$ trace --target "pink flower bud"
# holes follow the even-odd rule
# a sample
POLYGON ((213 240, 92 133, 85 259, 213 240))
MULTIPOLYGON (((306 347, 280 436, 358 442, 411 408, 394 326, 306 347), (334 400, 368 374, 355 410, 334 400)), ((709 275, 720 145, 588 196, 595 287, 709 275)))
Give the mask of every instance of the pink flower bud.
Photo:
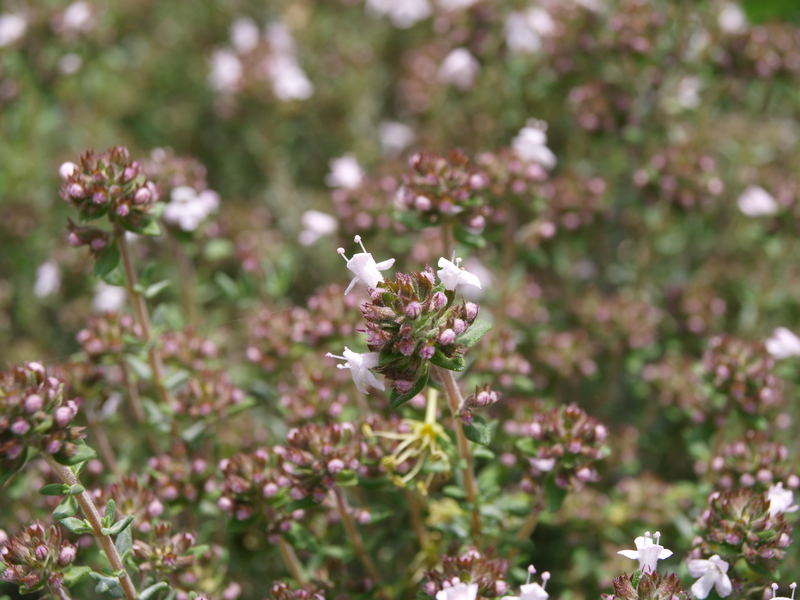
POLYGON ((234 505, 232 500, 227 497, 223 496, 218 499, 217 504, 218 508, 223 511, 227 512, 231 511, 234 505))
POLYGON ((107 243, 103 238, 97 237, 90 242, 90 246, 93 251, 99 251, 106 247, 107 243))
POLYGON ((105 192, 101 190, 94 193, 92 199, 93 203, 100 205, 100 204, 104 204, 107 200, 107 196, 105 192))
POLYGON ((438 310, 443 307, 447 304, 447 296, 442 292, 436 292, 431 298, 431 306, 433 310, 438 310))
POLYGON ((67 236, 67 243, 71 246, 76 247, 80 245, 81 243, 79 236, 74 232, 70 232, 67 236))
POLYGON ((59 554, 58 561, 60 565, 64 566, 69 564, 73 562, 76 556, 76 547, 71 544, 66 544, 61 547, 59 554))
POLYGON ((419 355, 422 359, 427 360, 431 359, 435 353, 435 347, 430 345, 424 345, 419 351, 419 355))
POLYGON ((11 430, 15 435, 23 435, 30 430, 30 426, 28 422, 24 420, 20 419, 12 423, 11 430))
POLYGON ((157 517, 161 515, 164 511, 164 507, 162 503, 157 499, 149 503, 147 507, 147 514, 151 517, 157 517))
POLYGON ((25 411, 29 413, 33 413, 41 409, 43 405, 43 400, 41 396, 37 394, 31 394, 25 399, 24 406, 25 411))
POLYGON ((415 198, 414 203, 414 207, 418 210, 423 212, 431 209, 432 204, 430 199, 425 196, 420 195, 415 198))
POLYGON ((147 187, 142 187, 137 190, 134 196, 134 202, 137 204, 144 204, 151 200, 152 195, 150 191, 147 187))
POLYGON ((453 322, 453 329, 456 334, 461 334, 466 330, 467 326, 466 322, 462 319, 456 318, 453 322))
POLYGON ((465 315, 468 321, 473 322, 478 314, 479 309, 479 305, 475 303, 471 302, 467 302, 465 305, 465 315))
POLYGON ((34 552, 35 555, 38 560, 44 560, 48 554, 48 550, 47 546, 43 544, 40 544, 35 547, 34 552))
POLYGON ((327 465, 328 470, 330 473, 335 475, 343 470, 345 466, 343 462, 340 459, 336 458, 329 461, 327 465))
POLYGON ((74 412, 71 408, 66 406, 62 406, 55 410, 55 420, 58 426, 62 428, 67 426, 72 420, 74 416, 74 412))
POLYGON ((116 212, 118 216, 123 217, 127 216, 130 212, 130 207, 126 204, 123 203, 117 206, 116 212))
POLYGON ((67 192, 70 197, 74 199, 78 199, 82 198, 85 194, 84 188, 79 184, 73 183, 69 185, 67 192))
POLYGON ((422 305, 416 301, 411 301, 405 308, 405 314, 410 318, 415 319, 421 314, 422 310, 422 305))
POLYGON ((454 343, 456 338, 456 334, 452 329, 448 328, 440 333, 437 339, 438 343, 446 346, 454 343))
POLYGON ((264 497, 269 498, 274 497, 278 493, 279 489, 277 485, 273 482, 269 482, 263 486, 262 491, 264 497))

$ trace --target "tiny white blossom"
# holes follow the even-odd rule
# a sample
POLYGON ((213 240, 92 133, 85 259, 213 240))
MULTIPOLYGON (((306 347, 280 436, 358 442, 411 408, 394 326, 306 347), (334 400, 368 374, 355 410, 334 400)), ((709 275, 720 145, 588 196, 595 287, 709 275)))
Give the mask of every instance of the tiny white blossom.
POLYGON ((67 179, 76 172, 78 168, 76 164, 68 161, 61 164, 59 168, 59 176, 63 179, 67 179))
POLYGON ((365 284, 367 288, 375 288, 379 283, 383 281, 383 277, 379 272, 391 268, 396 259, 392 258, 376 263, 371 253, 367 252, 361 240, 361 236, 356 235, 353 240, 361 246, 362 252, 354 254, 351 258, 347 259, 344 248, 338 248, 337 251, 346 261, 346 266, 355 276, 351 281, 344 293, 347 294, 352 290, 356 283, 360 281, 365 284))
POLYGON ((88 31, 94 26, 94 18, 91 6, 86 2, 82 0, 71 4, 66 8, 61 17, 61 26, 68 31, 88 31))
POLYGON ((346 361, 346 364, 339 364, 336 368, 343 369, 350 369, 353 380, 356 386, 359 391, 366 394, 370 387, 380 390, 386 389, 383 381, 379 380, 370 369, 378 366, 379 360, 379 353, 375 352, 360 353, 354 352, 345 346, 342 357, 328 352, 325 356, 340 359, 346 361))
POLYGON ((771 600, 794 600, 795 596, 795 592, 797 587, 797 582, 792 582, 789 586, 791 590, 791 598, 783 596, 778 596, 776 595, 779 585, 776 583, 771 584, 772 596, 771 600))
POLYGON ((258 45, 260 37, 260 31, 258 25, 251 18, 245 17, 239 17, 232 23, 230 31, 230 37, 232 45, 239 52, 245 54, 250 52, 258 45))
POLYGON ((786 513, 796 512, 800 507, 794 503, 793 491, 784 488, 782 482, 778 482, 770 487, 767 494, 769 502, 769 515, 775 516, 786 513))
POLYGON ((769 354, 778 360, 800 355, 800 338, 785 327, 780 327, 775 329, 772 335, 766 340, 765 345, 769 354))
POLYGON ((97 312, 114 312, 118 311, 124 306, 126 298, 126 290, 122 287, 112 286, 100 281, 95 288, 95 293, 92 304, 93 309, 97 312))
POLYGON ((367 11, 372 14, 381 17, 387 17, 394 26, 400 29, 405 29, 430 16, 432 12, 430 4, 428 0, 367 0, 366 5, 367 11))
POLYGON ((57 293, 60 288, 61 282, 61 274, 57 263, 52 260, 48 260, 39 266, 36 273, 36 278, 34 286, 34 295, 39 298, 43 298, 51 295, 57 293))
POLYGON ((243 67, 241 62, 237 55, 230 49, 220 49, 214 51, 210 60, 210 66, 209 81, 213 89, 218 92, 232 92, 239 88, 243 74, 243 67))
POLYGON ((27 28, 27 21, 24 15, 12 13, 0 14, 0 48, 11 45, 23 36, 27 28))
POLYGON ((273 91, 277 99, 282 101, 305 100, 312 96, 314 89, 313 85, 293 55, 277 54, 269 59, 267 63, 267 71, 271 79, 273 91))
POLYGON ((708 560, 696 559, 688 561, 688 571, 692 577, 699 578, 691 587, 691 593, 697 598, 701 600, 706 599, 712 588, 715 588, 717 593, 721 597, 727 597, 732 592, 732 584, 730 579, 727 574, 729 568, 729 564, 717 555, 713 555, 708 560))
POLYGON ((648 530, 644 536, 636 537, 634 541, 637 550, 623 550, 617 553, 633 560, 638 560, 639 566, 643 573, 653 574, 656 570, 657 561, 665 559, 671 556, 673 552, 665 548, 659 544, 660 533, 656 531, 653 538, 648 530))
POLYGON ((478 584, 468 584, 461 582, 458 578, 454 578, 451 582, 445 582, 442 589, 436 593, 435 600, 474 600, 477 598, 478 584))
POLYGON ((533 565, 529 565, 528 570, 528 576, 525 584, 520 587, 520 596, 505 596, 500 600, 547 600, 549 596, 545 589, 551 573, 544 571, 541 576, 542 583, 531 582, 531 576, 537 572, 533 565))
POLYGON ((464 90, 468 89, 472 86, 480 68, 479 63, 467 49, 463 48, 456 48, 447 55, 441 64, 438 73, 439 80, 443 82, 464 90))
POLYGON ((718 16, 718 25, 723 32, 729 34, 736 34, 743 33, 747 28, 747 20, 744 12, 738 3, 728 2, 722 8, 718 16))
POLYGON ((439 7, 446 11, 452 11, 463 10, 470 7, 475 4, 478 0, 438 0, 439 7))
POLYGON ((171 200, 165 207, 163 213, 164 220, 172 224, 178 225, 183 231, 195 231, 207 217, 218 209, 219 203, 219 198, 215 191, 209 190, 199 192, 188 186, 179 186, 171 191, 171 200))
POLYGON ((362 181, 364 174, 363 170, 354 155, 350 154, 345 155, 331 160, 329 164, 330 168, 330 172, 326 177, 326 182, 329 186, 338 188, 353 189, 358 188, 362 181))
POLYGON ((67 53, 59 59, 58 67, 60 72, 65 75, 71 75, 79 71, 83 64, 83 60, 80 55, 73 53, 67 53))
POLYGON ((407 125, 403 123, 395 121, 384 121, 379 124, 379 135, 381 148, 384 154, 391 155, 395 155, 400 153, 413 143, 415 136, 413 129, 407 125))
POLYGON ((512 147, 514 151, 520 159, 527 161, 535 162, 548 169, 552 169, 556 163, 556 156, 547 146, 546 124, 540 121, 534 120, 530 120, 526 126, 522 128, 512 142, 512 147))
POLYGON ((759 186, 749 186, 741 195, 738 200, 738 206, 742 213, 751 217, 769 216, 773 215, 777 212, 779 207, 777 202, 773 196, 763 188, 759 186))
POLYGON ((444 285, 446 290, 452 291, 461 286, 473 286, 480 289, 482 286, 478 276, 464 269, 460 265, 462 259, 456 258, 453 262, 441 256, 438 262, 439 270, 437 270, 437 276, 444 285))
POLYGON ((299 242, 305 246, 309 246, 313 244, 321 237, 334 233, 338 227, 338 221, 331 215, 315 210, 309 210, 304 212, 301 218, 301 222, 304 228, 299 235, 299 242))

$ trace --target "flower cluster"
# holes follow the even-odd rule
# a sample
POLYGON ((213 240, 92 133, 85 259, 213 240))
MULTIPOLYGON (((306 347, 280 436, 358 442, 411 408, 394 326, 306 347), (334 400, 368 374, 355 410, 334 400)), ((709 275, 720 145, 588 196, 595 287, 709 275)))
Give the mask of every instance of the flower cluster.
POLYGON ((742 439, 723 445, 715 456, 700 466, 702 471, 712 483, 723 489, 730 489, 736 486, 754 487, 760 491, 766 491, 774 481, 788 481, 794 484, 792 488, 800 485, 800 481, 789 460, 789 451, 786 445, 771 440, 769 433, 758 431, 748 431, 742 439))
POLYGON ((482 598, 494 598, 504 595, 508 589, 508 585, 505 579, 508 563, 502 559, 492 558, 474 548, 470 548, 457 555, 445 555, 442 559, 440 569, 429 571, 426 575, 426 581, 423 585, 423 591, 430 596, 447 600, 457 600, 463 598, 476 598, 476 593, 482 598), (473 590, 471 594, 461 595, 455 592, 460 588, 469 588, 473 590))
POLYGON ((148 179, 139 163, 131 160, 128 150, 123 147, 114 147, 99 155, 89 152, 81 156, 78 164, 66 163, 59 169, 63 180, 61 188, 61 197, 78 210, 81 220, 88 221, 107 216, 111 222, 131 231, 142 233, 151 222, 155 213, 154 209, 159 199, 159 192, 154 182, 148 179))
POLYGON ((791 527, 782 514, 771 510, 771 502, 766 493, 760 493, 752 489, 741 489, 732 491, 714 492, 709 499, 708 507, 701 515, 697 523, 697 539, 691 555, 698 558, 716 553, 732 565, 741 558, 755 567, 768 569, 784 556, 786 547, 791 543, 791 527))
POLYGON ((607 432, 606 427, 595 419, 589 416, 575 404, 552 409, 538 411, 528 422, 506 421, 505 426, 506 432, 518 437, 515 444, 524 459, 529 465, 531 478, 538 479, 545 475, 552 476, 554 481, 559 487, 566 488, 571 485, 597 480, 598 476, 595 464, 609 453, 605 443, 607 432))
POLYGON ((76 337, 86 355, 94 362, 100 362, 106 356, 118 357, 131 342, 137 341, 140 336, 140 327, 134 323, 132 316, 118 313, 106 313, 102 315, 91 317, 85 327, 79 331, 76 337))
POLYGON ((16 536, 0 543, 0 576, 3 581, 19 585, 22 593, 31 593, 46 588, 56 595, 65 582, 65 573, 77 554, 77 547, 64 538, 62 531, 57 525, 46 526, 38 521, 25 526, 16 536))
POLYGON ((603 595, 604 600, 689 600, 690 596, 682 587, 680 580, 676 574, 670 573, 662 576, 656 573, 643 574, 639 580, 638 585, 634 585, 633 577, 625 574, 613 579, 614 593, 603 595))
POLYGON ((40 363, 30 362, 0 374, 0 464, 4 469, 12 469, 25 459, 26 448, 36 449, 67 460, 77 451, 76 443, 84 437, 83 428, 74 426, 73 422, 79 410, 79 400, 65 398, 64 382, 46 371, 40 363))
POLYGON ((283 582, 277 582, 272 584, 270 595, 270 600, 325 600, 326 597, 324 591, 312 587, 308 587, 292 589, 289 585, 283 582))

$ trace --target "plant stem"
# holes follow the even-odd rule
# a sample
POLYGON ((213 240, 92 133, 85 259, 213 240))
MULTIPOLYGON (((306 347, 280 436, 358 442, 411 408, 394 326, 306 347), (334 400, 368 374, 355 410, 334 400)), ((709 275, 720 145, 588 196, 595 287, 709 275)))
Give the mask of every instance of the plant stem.
MULTIPOLYGON (((535 505, 533 509, 524 522, 514 538, 520 542, 524 541, 530 538, 538 523, 538 521, 540 512, 535 505)), ((514 547, 507 553, 506 560, 511 564, 513 564, 513 560, 519 552, 519 547, 514 547)))
POLYGON ((97 443, 97 447, 100 455, 103 461, 113 474, 116 480, 120 480, 123 475, 116 460, 114 452, 107 435, 101 425, 97 420, 96 416, 92 410, 87 410, 86 412, 89 431, 97 443))
POLYGON ((293 547, 281 536, 278 539, 278 547, 285 566, 297 583, 301 584, 305 584, 306 581, 299 560, 293 547))
POLYGON ((61 586, 57 588, 56 587, 56 592, 60 600, 72 600, 66 589, 62 586, 61 586))
POLYGON ((441 229, 442 235, 441 237, 442 241, 443 256, 449 260, 452 256, 455 246, 454 237, 453 222, 446 221, 442 223, 441 229))
POLYGON ((463 471, 464 486, 468 501, 472 506, 472 530, 476 540, 481 534, 482 527, 480 513, 478 505, 478 487, 474 472, 474 460, 458 414, 463 402, 460 390, 451 371, 438 367, 434 367, 435 372, 445 388, 445 392, 453 421, 453 426, 455 431, 458 451, 461 458, 465 463, 463 471))
POLYGON ((147 307, 143 295, 137 291, 137 277, 133 266, 124 231, 119 226, 115 230, 115 236, 120 252, 126 277, 126 286, 130 300, 133 306, 135 317, 141 329, 144 342, 148 347, 148 359, 152 374, 153 381, 162 402, 167 406, 171 405, 169 394, 164 384, 163 366, 160 354, 156 346, 153 342, 151 326, 147 307))
POLYGON ((412 490, 404 489, 404 493, 407 501, 411 523, 419 542, 421 551, 427 554, 429 541, 429 535, 422 518, 422 509, 419 497, 417 492, 412 490))
MULTIPOLYGON (((109 536, 102 533, 103 527, 100 514, 90 494, 85 490, 75 497, 86 519, 92 527, 95 537, 108 559, 112 569, 116 572, 120 572, 119 580, 125 596, 128 600, 136 600, 138 594, 124 566, 113 541, 109 536)), ((51 456, 47 454, 43 454, 44 459, 64 483, 70 486, 80 485, 79 480, 70 468, 59 463, 51 456)))
POLYGON ((345 499, 341 491, 338 487, 333 487, 333 493, 337 510, 349 539, 357 556, 367 572, 372 579, 374 584, 379 584, 381 580, 380 575, 373 560, 367 552, 360 534, 352 517, 349 512, 345 499))

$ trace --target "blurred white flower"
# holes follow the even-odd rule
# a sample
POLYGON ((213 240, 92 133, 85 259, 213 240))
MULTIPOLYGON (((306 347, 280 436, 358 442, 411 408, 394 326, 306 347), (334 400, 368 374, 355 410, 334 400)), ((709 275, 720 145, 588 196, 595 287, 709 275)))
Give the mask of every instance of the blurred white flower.
POLYGON ((260 29, 253 19, 246 17, 240 17, 233 22, 230 29, 230 37, 233 48, 240 53, 245 54, 255 49, 259 42, 260 36, 260 29))
POLYGON ((689 573, 692 577, 699 578, 691 587, 691 591, 694 596, 701 600, 706 599, 712 588, 715 588, 717 593, 721 597, 727 597, 732 592, 732 585, 730 579, 727 574, 729 568, 729 564, 717 555, 713 555, 708 560, 696 559, 688 561, 688 567, 689 573))
POLYGON ((305 100, 312 96, 314 89, 313 85, 294 57, 290 55, 277 54, 269 58, 267 64, 267 70, 272 82, 273 93, 280 101, 305 100))
POLYGON ((487 268, 475 257, 470 257, 464 261, 464 269, 477 277, 480 283, 480 287, 472 286, 465 287, 460 290, 461 294, 468 300, 473 301, 478 301, 483 297, 485 290, 491 288, 494 279, 491 271, 487 268))
POLYGON ((442 589, 436 593, 435 600, 476 600, 478 591, 478 585, 474 583, 468 584, 461 582, 458 578, 454 578, 451 582, 445 582, 442 589))
POLYGON ((165 207, 163 213, 164 220, 179 227, 184 231, 194 231, 211 214, 217 211, 219 204, 219 197, 217 193, 211 190, 206 190, 199 192, 188 186, 180 186, 172 190, 170 201, 165 207))
POLYGON ((475 4, 478 0, 438 0, 439 7, 446 11, 451 11, 462 10, 470 7, 475 4))
POLYGON ((209 77, 210 84, 217 92, 232 92, 239 88, 243 73, 243 66, 237 55, 231 49, 219 49, 214 51, 211 57, 211 67, 209 77))
POLYGON ((466 48, 456 48, 447 55, 441 64, 438 71, 438 79, 443 82, 465 90, 472 86, 480 68, 478 61, 472 55, 466 48))
POLYGON ((746 15, 738 3, 728 2, 722 8, 718 16, 718 25, 723 32, 730 34, 737 34, 745 32, 748 26, 746 15))
POLYGON ((289 28, 283 22, 274 22, 266 26, 265 31, 265 35, 269 46, 272 52, 276 54, 289 55, 294 55, 295 51, 295 46, 294 39, 289 28))
POLYGON ((405 29, 430 16, 432 11, 428 0, 367 0, 366 4, 366 8, 368 12, 376 16, 383 17, 387 17, 394 26, 401 29, 405 29))
POLYGON ((72 162, 68 161, 61 164, 59 168, 59 174, 60 178, 65 179, 69 178, 78 168, 76 164, 72 162))
POLYGON ((396 121, 384 121, 379 124, 379 134, 381 147, 384 154, 391 155, 395 155, 400 153, 413 143, 415 136, 413 129, 407 125, 396 121))
POLYGON ((93 309, 97 312, 114 312, 118 311, 124 306, 126 298, 126 290, 122 287, 112 286, 99 281, 95 288, 95 293, 92 304, 93 309))
POLYGON ((315 210, 308 210, 301 215, 301 223, 304 228, 299 235, 299 242, 305 246, 309 246, 313 244, 321 237, 334 233, 338 227, 338 222, 336 218, 331 215, 315 210))
POLYGON ((65 75, 71 75, 79 71, 82 66, 82 58, 77 53, 68 53, 63 55, 59 61, 58 66, 60 72, 65 75))
POLYGON ((659 544, 660 537, 660 533, 656 532, 652 537, 649 531, 643 536, 635 537, 635 550, 626 550, 618 551, 619 554, 631 559, 638 560, 639 566, 643 573, 653 574, 656 570, 657 561, 670 557, 673 553, 659 544))
POLYGON ((535 162, 548 169, 552 169, 555 165, 557 160, 555 155, 547 146, 546 124, 540 121, 530 120, 526 126, 521 129, 517 135, 512 141, 512 148, 519 158, 526 161, 535 162))
POLYGON ((769 216, 773 215, 777 212, 779 207, 777 202, 774 197, 763 188, 759 186, 749 186, 741 195, 738 200, 738 206, 742 213, 751 217, 769 216))
POLYGON ((785 489, 782 482, 778 482, 770 487, 767 494, 769 502, 769 515, 774 516, 786 513, 795 512, 800 508, 797 504, 795 504, 792 490, 785 489))
POLYGON ((0 48, 11 45, 23 36, 27 28, 27 20, 23 15, 14 13, 0 14, 0 48))
POLYGON ((352 189, 359 187, 363 179, 364 173, 360 165, 354 155, 350 154, 333 159, 329 162, 330 171, 325 180, 328 186, 339 188, 352 189))
POLYGON ((800 338, 785 327, 780 327, 775 329, 772 335, 766 340, 765 345, 769 354, 778 360, 800 355, 800 338))
POLYGON ((379 353, 375 352, 359 353, 354 352, 345 346, 342 357, 328 352, 325 356, 338 359, 345 360, 347 364, 338 364, 336 368, 343 369, 350 369, 353 380, 358 390, 363 393, 367 394, 370 387, 380 390, 385 390, 385 383, 379 379, 369 370, 379 365, 379 353))
POLYGON ((538 7, 532 7, 524 11, 513 12, 508 15, 505 22, 505 36, 507 45, 512 52, 527 53, 535 53, 542 49, 542 38, 555 33, 556 25, 551 16, 545 9, 538 7))
POLYGON ((688 109, 697 108, 700 104, 700 98, 699 93, 702 87, 702 82, 700 78, 695 76, 684 76, 678 83, 676 98, 678 104, 682 107, 688 109))
POLYGON ((43 298, 57 293, 60 288, 61 282, 61 274, 58 264, 52 260, 48 260, 40 265, 37 269, 36 274, 36 278, 34 286, 34 295, 39 298, 43 298))
POLYGON ((90 30, 94 24, 94 20, 91 7, 86 1, 78 1, 69 5, 61 15, 60 24, 63 29, 68 31, 81 32, 90 30))
POLYGON ((351 258, 347 259, 344 248, 338 248, 337 251, 346 261, 347 269, 354 273, 355 277, 351 281, 343 294, 347 295, 359 281, 365 284, 367 288, 371 289, 377 287, 378 283, 383 282, 383 277, 379 272, 391 268, 395 262, 394 258, 388 259, 377 264, 371 253, 366 252, 360 236, 356 235, 354 241, 361 246, 362 252, 354 254, 351 258))
POLYGON ((477 275, 466 270, 460 266, 461 262, 461 258, 455 258, 453 262, 441 256, 438 261, 439 270, 437 270, 437 275, 447 291, 452 291, 461 286, 473 286, 481 289, 481 282, 477 275))

